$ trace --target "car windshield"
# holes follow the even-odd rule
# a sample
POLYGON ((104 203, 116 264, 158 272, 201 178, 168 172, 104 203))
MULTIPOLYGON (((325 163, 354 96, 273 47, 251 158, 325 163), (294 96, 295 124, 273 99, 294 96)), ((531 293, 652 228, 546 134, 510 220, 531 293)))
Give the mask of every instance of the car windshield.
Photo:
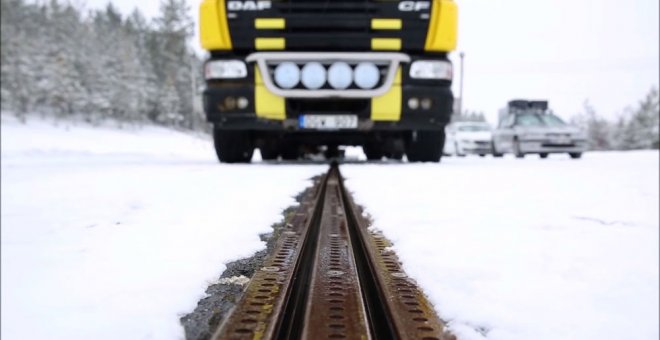
POLYGON ((519 114, 516 118, 517 125, 524 126, 541 126, 545 125, 544 121, 541 119, 541 115, 537 114, 529 113, 525 113, 523 114, 519 114))
POLYGON ((476 124, 474 125, 468 125, 458 126, 457 129, 458 131, 467 132, 489 131, 490 131, 490 127, 488 125, 482 124, 476 124))
POLYGON ((540 115, 544 123, 549 126, 562 126, 566 125, 566 123, 558 117, 554 115, 548 114, 544 115, 540 115))

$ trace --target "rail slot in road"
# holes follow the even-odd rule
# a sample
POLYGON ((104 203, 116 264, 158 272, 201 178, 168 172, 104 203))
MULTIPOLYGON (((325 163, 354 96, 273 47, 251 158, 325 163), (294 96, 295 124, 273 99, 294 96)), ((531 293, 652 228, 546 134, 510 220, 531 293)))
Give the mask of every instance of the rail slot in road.
POLYGON ((334 164, 323 177, 316 180, 313 190, 308 191, 297 210, 291 215, 272 253, 250 281, 240 301, 214 334, 213 339, 415 339, 435 340, 456 339, 445 331, 443 324, 419 288, 402 270, 395 254, 387 248, 391 245, 383 236, 367 230, 368 222, 363 217, 344 185, 338 166, 334 164))

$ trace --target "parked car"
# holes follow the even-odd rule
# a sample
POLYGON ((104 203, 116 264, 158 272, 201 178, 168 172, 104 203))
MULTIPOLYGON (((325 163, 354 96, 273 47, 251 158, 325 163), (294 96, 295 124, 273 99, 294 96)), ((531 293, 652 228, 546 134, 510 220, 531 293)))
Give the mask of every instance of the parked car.
POLYGON ((586 134, 577 127, 568 124, 558 117, 547 110, 547 102, 541 101, 529 102, 518 100, 509 102, 509 110, 502 115, 498 127, 493 134, 493 154, 500 157, 503 153, 513 153, 516 157, 521 158, 528 154, 539 154, 540 158, 545 158, 551 153, 567 153, 574 159, 580 158, 587 146, 586 134))
POLYGON ((481 156, 492 153, 492 128, 487 122, 456 122, 448 125, 446 129, 446 139, 444 149, 444 154, 449 155, 464 156, 467 154, 477 154, 481 156))

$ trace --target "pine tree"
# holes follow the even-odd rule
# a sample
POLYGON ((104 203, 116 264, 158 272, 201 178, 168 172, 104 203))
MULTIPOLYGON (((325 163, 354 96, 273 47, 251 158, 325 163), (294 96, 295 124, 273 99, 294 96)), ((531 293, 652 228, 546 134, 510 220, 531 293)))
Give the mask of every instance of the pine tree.
POLYGON ((44 16, 42 11, 34 5, 29 5, 21 0, 2 0, 0 34, 1 50, 1 74, 2 80, 1 85, 2 109, 14 111, 23 120, 24 114, 35 107, 37 95, 38 67, 42 51, 38 49, 38 45, 44 40, 40 33, 40 23, 44 22, 44 16))
POLYGON ((184 0, 165 0, 161 5, 161 15, 152 22, 148 22, 137 9, 126 20, 112 4, 101 10, 90 11, 89 15, 82 15, 80 9, 57 0, 30 2, 23 0, 1 0, 1 47, 0 51, 2 83, 0 87, 2 109, 12 111, 19 115, 28 111, 51 112, 61 116, 80 115, 93 122, 109 118, 125 121, 140 121, 149 120, 163 124, 187 128, 207 128, 204 116, 193 109, 200 104, 193 105, 195 87, 193 73, 201 80, 201 61, 192 53, 188 44, 192 34, 192 22, 184 0))
POLYGON ((586 131, 588 145, 590 150, 606 150, 612 148, 611 137, 611 129, 608 122, 599 116, 588 100, 585 100, 583 104, 583 113, 571 118, 571 123, 586 131))
POLYGON ((45 91, 46 103, 58 113, 62 115, 70 115, 81 111, 84 106, 85 97, 83 86, 81 82, 79 52, 82 47, 78 44, 80 40, 80 19, 78 11, 69 5, 62 6, 54 0, 49 5, 49 13, 47 26, 50 43, 43 46, 49 61, 44 64, 45 91))
POLYGON ((652 88, 643 100, 641 100, 635 109, 627 109, 625 117, 627 121, 622 130, 623 149, 644 149, 657 148, 660 143, 659 132, 660 117, 659 110, 658 89, 652 88))
MULTIPOLYGON (((188 14, 188 8, 185 0, 162 0, 160 8, 160 16, 155 19, 155 26, 158 33, 154 40, 159 48, 156 55, 161 72, 158 73, 159 81, 165 86, 173 86, 178 99, 176 111, 176 115, 184 117, 179 123, 190 129, 193 110, 192 100, 190 66, 191 62, 188 50, 187 41, 192 35, 192 19, 188 14)), ((173 98, 170 88, 161 88, 161 94, 173 98)), ((169 112, 170 116, 175 112, 169 112)))
POLYGON ((475 111, 465 110, 465 111, 461 113, 455 112, 452 117, 452 122, 486 122, 485 116, 483 112, 479 112, 475 111))

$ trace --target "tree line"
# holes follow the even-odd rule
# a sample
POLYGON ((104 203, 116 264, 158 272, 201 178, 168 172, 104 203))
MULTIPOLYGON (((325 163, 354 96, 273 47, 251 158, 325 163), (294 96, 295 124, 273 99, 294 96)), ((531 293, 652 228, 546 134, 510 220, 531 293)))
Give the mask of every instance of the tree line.
POLYGON ((581 127, 586 131, 590 149, 595 150, 623 150, 646 149, 660 149, 660 116, 659 93, 657 88, 652 88, 645 97, 634 106, 627 108, 621 112, 615 120, 608 120, 600 116, 588 101, 584 102, 583 112, 571 118, 572 123, 581 127))
POLYGON ((141 122, 149 121, 164 125, 192 129, 201 129, 206 126, 200 106, 198 89, 202 83, 201 62, 189 45, 193 30, 193 20, 189 16, 185 0, 162 0, 158 17, 148 21, 137 9, 126 18, 110 3, 105 9, 86 11, 71 4, 53 0, 43 3, 36 3, 23 0, 1 0, 1 91, 2 109, 23 117, 29 112, 44 112, 61 117, 79 116, 92 122, 108 119, 141 122))

